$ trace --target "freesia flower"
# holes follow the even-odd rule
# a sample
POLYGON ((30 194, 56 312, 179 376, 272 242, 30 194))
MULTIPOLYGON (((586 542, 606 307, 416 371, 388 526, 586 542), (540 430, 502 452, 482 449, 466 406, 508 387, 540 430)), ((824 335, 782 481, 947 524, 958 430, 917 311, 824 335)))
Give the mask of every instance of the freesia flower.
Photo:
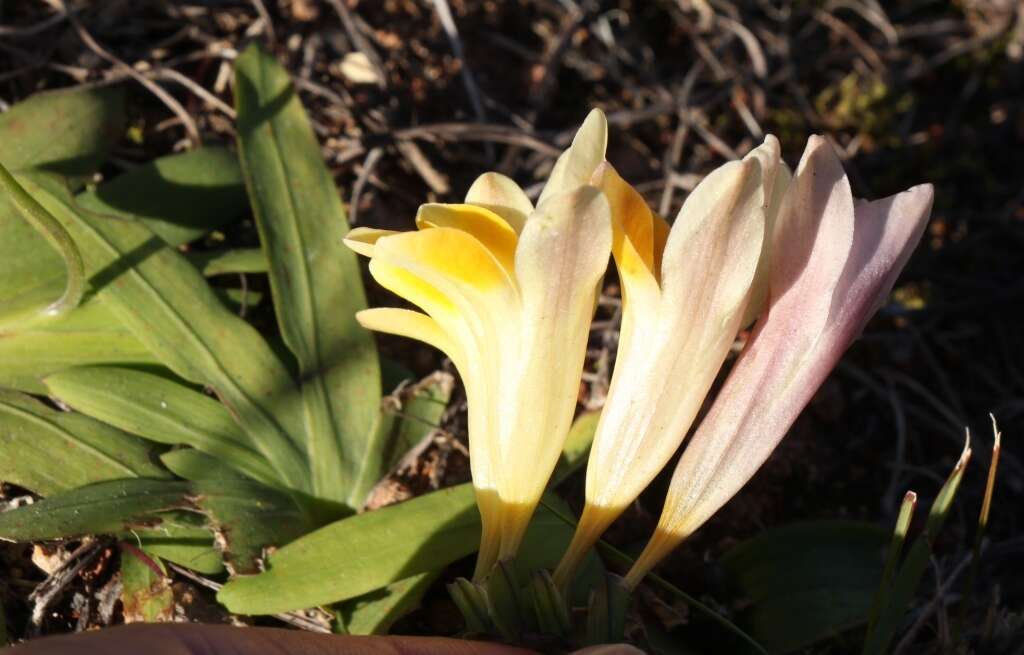
POLYGON ((652 567, 707 520, 748 481, 769 456, 842 355, 886 297, 921 236, 929 216, 933 194, 931 185, 922 185, 878 201, 855 200, 839 160, 823 137, 811 137, 784 201, 773 237, 768 308, 677 466, 655 534, 627 576, 626 585, 633 588, 652 567))
POLYGON ((485 576, 497 560, 513 557, 559 456, 573 417, 598 285, 606 269, 612 241, 609 203, 598 189, 588 185, 590 174, 604 158, 608 124, 599 110, 590 114, 569 148, 559 159, 535 208, 514 181, 495 173, 484 174, 471 186, 464 204, 425 204, 416 216, 417 231, 400 233, 362 228, 351 231, 345 241, 352 249, 371 258, 369 269, 376 281, 424 311, 382 308, 361 311, 356 317, 366 328, 415 338, 440 349, 451 358, 462 378, 467 393, 471 471, 482 520, 482 539, 475 577, 485 576))
POLYGON ((614 374, 588 462, 585 507, 574 538, 555 574, 556 583, 564 586, 595 541, 657 475, 678 448, 700 408, 752 304, 763 305, 765 293, 755 283, 765 245, 766 223, 772 223, 790 175, 780 160, 778 141, 772 136, 741 161, 728 162, 707 176, 688 197, 672 228, 651 212, 641 196, 606 163, 593 176, 611 202, 614 230, 613 252, 623 287, 623 315, 614 374))

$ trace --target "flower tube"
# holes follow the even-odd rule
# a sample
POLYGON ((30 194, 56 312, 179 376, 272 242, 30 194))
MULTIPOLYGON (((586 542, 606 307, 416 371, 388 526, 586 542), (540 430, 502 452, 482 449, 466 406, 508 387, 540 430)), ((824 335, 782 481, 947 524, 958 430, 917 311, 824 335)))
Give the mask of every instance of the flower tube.
POLYGON ((746 316, 762 254, 768 213, 774 215, 789 174, 781 167, 778 140, 771 137, 741 161, 729 162, 708 175, 687 198, 672 228, 650 211, 642 197, 605 163, 593 176, 611 203, 614 230, 613 252, 623 288, 623 315, 614 373, 588 462, 585 507, 572 542, 555 573, 555 583, 567 586, 580 562, 599 537, 658 474, 678 448, 700 408, 746 316))
POLYGON ((658 562, 727 502, 752 476, 767 459, 845 351, 886 297, 922 234, 930 212, 934 190, 928 184, 873 202, 855 200, 839 160, 823 137, 811 137, 781 209, 773 237, 768 311, 759 324, 676 468, 656 532, 625 579, 631 589, 658 562))
POLYGON ((400 233, 362 228, 351 231, 345 241, 354 250, 371 258, 369 270, 378 283, 421 308, 423 312, 393 308, 368 309, 356 316, 366 328, 419 339, 445 352, 457 367, 467 393, 471 471, 482 520, 482 537, 475 578, 485 577, 498 559, 513 558, 559 456, 573 418, 598 285, 606 269, 612 241, 609 204, 600 190, 586 183, 604 156, 607 126, 603 113, 592 111, 569 148, 558 161, 535 209, 515 182, 494 172, 483 175, 472 186, 463 205, 424 204, 416 217, 418 231, 400 233))

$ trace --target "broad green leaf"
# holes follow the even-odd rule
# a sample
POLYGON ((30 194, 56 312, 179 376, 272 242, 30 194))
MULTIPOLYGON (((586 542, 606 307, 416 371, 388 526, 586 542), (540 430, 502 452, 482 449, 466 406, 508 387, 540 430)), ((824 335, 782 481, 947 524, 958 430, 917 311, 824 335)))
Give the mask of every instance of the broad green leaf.
POLYGON ((166 471, 156 463, 154 454, 147 444, 113 427, 80 415, 57 411, 28 396, 14 392, 0 390, 0 480, 21 486, 45 496, 56 494, 83 485, 115 478, 145 476, 157 478, 168 477, 166 471))
POLYGON ((270 556, 267 571, 259 575, 231 580, 218 594, 218 600, 233 612, 241 614, 274 614, 354 598, 406 578, 438 569, 475 551, 478 546, 480 527, 472 487, 465 484, 424 495, 399 504, 350 517, 323 527, 288 544, 270 556))
POLYGON ((160 456, 160 460, 166 468, 179 477, 189 480, 207 480, 246 479, 243 474, 223 461, 194 448, 184 448, 166 452, 160 456))
POLYGON ((99 482, 53 495, 31 505, 0 513, 0 538, 16 541, 36 541, 74 537, 92 534, 116 534, 129 532, 136 527, 151 527, 159 524, 158 512, 187 507, 191 483, 163 480, 134 478, 99 482))
MULTIPOLYGON (((232 612, 244 614, 269 614, 353 599, 367 616, 389 612, 386 607, 407 607, 418 601, 417 585, 399 586, 385 596, 379 590, 424 573, 437 572, 458 559, 476 551, 479 541, 480 521, 471 484, 462 484, 377 510, 338 521, 298 539, 271 556, 266 574, 232 581, 217 596, 232 612), (372 607, 372 599, 362 598, 369 593, 382 602, 381 608, 372 607)), ((571 539, 574 527, 542 505, 527 532, 518 562, 525 580, 532 569, 554 566, 571 539)), ((585 563, 574 588, 585 594, 585 586, 604 573, 600 560, 592 553, 585 563)), ((573 425, 574 443, 586 440, 581 435, 590 431, 588 419, 573 425)), ((567 509, 563 501, 547 493, 545 503, 567 509)), ((444 379, 431 376, 420 382, 445 385, 444 379)), ((565 458, 574 462, 582 458, 566 454, 565 458)), ((342 611, 351 611, 353 604, 345 603, 342 611)), ((569 452, 580 452, 574 445, 569 452)))
POLYGON ((253 43, 236 60, 235 91, 240 158, 263 247, 269 261, 271 290, 283 339, 299 363, 308 457, 312 468, 312 488, 318 496, 344 503, 355 509, 362 503, 365 491, 353 487, 376 458, 372 429, 380 401, 380 370, 372 336, 355 322, 355 312, 367 306, 355 255, 341 244, 348 227, 339 194, 324 163, 318 143, 286 70, 253 43))
POLYGON ((148 365, 155 366, 159 363, 146 347, 118 322, 100 298, 94 296, 72 312, 58 320, 36 322, 10 333, 0 334, 0 386, 38 394, 47 393, 41 379, 50 374, 70 367, 97 364, 132 365, 148 365))
POLYGON ((359 635, 375 635, 386 634, 394 622, 418 606, 423 595, 439 575, 441 571, 434 571, 415 575, 345 602, 339 609, 339 618, 348 634, 359 635))
POLYGON ((219 469, 230 467, 266 484, 281 485, 279 479, 223 405, 217 401, 182 384, 161 376, 137 370, 113 367, 79 367, 57 373, 44 380, 50 393, 78 411, 129 432, 157 442, 172 445, 187 444, 219 460, 219 469))
MULTIPOLYGON (((237 159, 229 152, 218 148, 204 148, 189 153, 160 158, 75 197, 76 205, 97 213, 142 221, 173 247, 186 242, 242 213, 247 203, 237 159)), ((46 374, 76 364, 110 363, 119 364, 156 361, 144 346, 128 332, 104 305, 89 301, 66 317, 4 331, 0 343, 0 384, 34 392, 43 391, 37 380, 46 374), (19 357, 7 357, 6 353, 20 353, 19 357)), ((59 296, 66 283, 65 267, 58 253, 0 195, 0 260, 4 269, 0 279, 0 316, 11 317, 37 312, 59 296)), ((87 115, 82 125, 89 125, 87 115)), ((5 140, 0 138, 0 150, 5 140)))
POLYGON ((205 147, 187 153, 161 157, 76 196, 78 206, 94 213, 116 216, 123 220, 138 220, 169 245, 176 246, 196 239, 213 229, 238 218, 248 205, 237 157, 223 148, 205 147))
MULTIPOLYGON (((122 133, 124 120, 123 93, 119 86, 100 89, 45 92, 35 95, 0 114, 0 164, 13 171, 42 168, 68 175, 79 176, 90 174, 105 160, 113 143, 122 133)), ((17 210, 6 194, 0 193, 0 257, 4 270, 0 285, 0 325, 14 325, 35 314, 58 298, 65 289, 67 278, 64 261, 59 252, 17 210)))
POLYGON ((31 322, 45 318, 52 320, 62 317, 79 305, 84 294, 86 281, 83 261, 79 249, 61 223, 55 218, 30 195, 2 164, 0 164, 0 194, 19 217, 40 234, 54 251, 58 253, 63 263, 65 284, 61 295, 42 307, 31 307, 27 313, 19 315, 16 308, 13 317, 9 311, 3 319, 7 325, 31 322))
POLYGON ((351 497, 358 500, 358 506, 362 506, 374 485, 392 468, 398 463, 402 456, 438 427, 443 413, 447 406, 455 380, 450 374, 439 372, 431 375, 417 383, 403 388, 383 399, 372 439, 368 445, 366 462, 351 490, 351 497))
MULTIPOLYGON (((173 510, 188 510, 205 514, 217 536, 217 543, 230 570, 240 573, 255 573, 264 548, 285 543, 308 531, 311 526, 291 498, 256 482, 244 480, 175 481, 134 478, 107 481, 80 487, 46 498, 39 502, 0 514, 0 538, 18 541, 34 541, 82 536, 90 534, 134 534, 140 528, 158 529, 163 520, 163 515, 173 510)), ((168 515, 168 520, 177 522, 177 511, 168 515)))
POLYGON ((169 368, 190 382, 212 386, 226 406, 288 486, 299 491, 308 488, 307 466, 298 439, 302 432, 296 409, 297 390, 287 370, 254 328, 225 309, 196 269, 139 222, 114 220, 74 212, 70 199, 46 180, 33 179, 30 191, 63 223, 79 245, 93 275, 89 282, 119 320, 169 368))
POLYGON ((788 653, 835 635, 865 622, 882 572, 880 553, 888 538, 886 531, 870 523, 847 521, 821 521, 798 523, 767 531, 734 547, 721 560, 736 597, 744 599, 745 608, 738 615, 736 622, 771 653, 788 653))
POLYGON ((238 273, 265 273, 268 269, 267 257, 261 249, 237 249, 235 250, 194 252, 187 256, 206 277, 238 273))
POLYGON ((90 175, 106 159, 113 145, 122 136, 124 124, 124 91, 119 85, 98 88, 61 90, 38 93, 15 105, 0 115, 0 162, 13 171, 38 167, 69 176, 90 175))
POLYGON ((164 565, 157 556, 146 549, 139 549, 125 543, 121 547, 120 570, 122 586, 121 598, 125 623, 146 623, 171 622, 174 618, 174 596, 164 565))
POLYGON ((145 548, 146 551, 174 563, 207 575, 214 575, 224 571, 221 555, 214 545, 213 535, 207 526, 206 518, 194 512, 184 511, 175 511, 160 513, 161 523, 153 528, 138 528, 124 538, 145 548))
POLYGON ((269 546, 280 546, 294 540, 313 529, 308 517, 297 506, 294 500, 283 493, 253 481, 222 479, 191 482, 193 493, 189 498, 210 520, 224 557, 224 563, 232 574, 255 574, 262 570, 261 563, 264 550, 269 546))

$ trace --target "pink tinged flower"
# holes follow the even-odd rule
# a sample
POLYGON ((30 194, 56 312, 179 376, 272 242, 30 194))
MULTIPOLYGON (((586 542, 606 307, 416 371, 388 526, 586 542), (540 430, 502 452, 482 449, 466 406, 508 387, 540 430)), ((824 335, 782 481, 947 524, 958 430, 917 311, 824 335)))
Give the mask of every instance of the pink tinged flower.
POLYGON ((588 461, 585 508, 574 538, 555 574, 556 584, 567 585, 586 553, 605 530, 649 484, 677 450, 699 410, 745 318, 764 247, 768 211, 776 182, 786 183, 788 175, 779 173, 779 147, 776 138, 771 137, 741 161, 728 162, 708 175, 688 197, 671 229, 647 207, 642 197, 605 163, 592 178, 610 200, 614 230, 612 250, 623 289, 623 316, 614 374, 588 461))
POLYGON ((811 137, 783 203, 773 235, 768 308, 712 406, 685 451, 675 471, 656 532, 625 580, 632 588, 658 562, 724 505, 758 471, 846 350, 887 296, 922 234, 932 206, 932 185, 921 185, 879 201, 855 200, 838 158, 823 137, 811 137))

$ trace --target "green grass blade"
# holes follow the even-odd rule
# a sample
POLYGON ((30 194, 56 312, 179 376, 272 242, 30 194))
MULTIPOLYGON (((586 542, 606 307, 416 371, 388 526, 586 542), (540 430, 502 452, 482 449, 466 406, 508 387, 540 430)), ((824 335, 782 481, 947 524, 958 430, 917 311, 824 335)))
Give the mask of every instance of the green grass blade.
POLYGON ((263 246, 268 258, 274 303, 284 340, 297 359, 301 373, 307 450, 312 471, 312 485, 317 495, 356 507, 363 499, 352 486, 372 459, 372 430, 380 398, 380 370, 372 336, 355 322, 354 313, 365 307, 365 297, 355 255, 343 247, 341 240, 348 229, 344 210, 311 127, 286 71, 256 45, 250 45, 236 60, 235 95, 241 161, 263 246))
POLYGON ((916 539, 885 596, 877 622, 867 632, 862 655, 882 655, 887 652, 892 640, 903 621, 931 557, 934 540, 945 521, 957 492, 972 451, 968 442, 952 472, 940 490, 931 506, 925 531, 916 539))
POLYGON ((867 627, 869 633, 873 630, 890 591, 891 584, 901 556, 903 547, 917 501, 917 496, 915 492, 908 490, 902 502, 886 558, 881 581, 877 590, 868 618, 867 627))

